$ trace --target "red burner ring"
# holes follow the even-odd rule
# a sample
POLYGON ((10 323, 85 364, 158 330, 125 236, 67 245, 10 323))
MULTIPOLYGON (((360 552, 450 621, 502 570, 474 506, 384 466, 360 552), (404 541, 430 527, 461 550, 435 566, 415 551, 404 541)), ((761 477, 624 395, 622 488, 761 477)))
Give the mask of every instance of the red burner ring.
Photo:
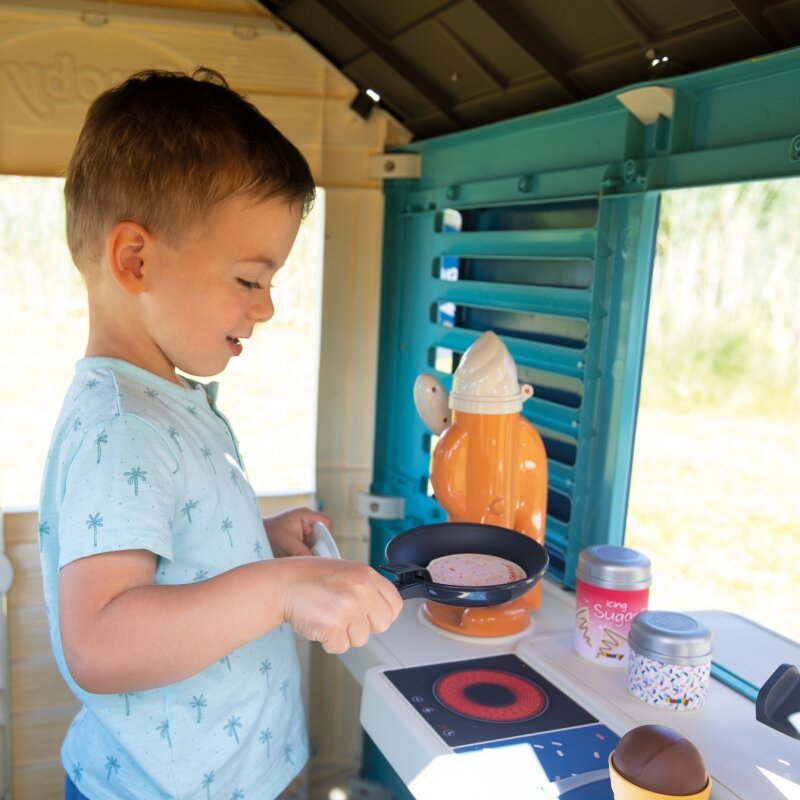
POLYGON ((548 706, 548 699, 544 691, 530 680, 504 671, 491 669, 465 669, 449 673, 439 678, 433 686, 434 696, 447 708, 463 716, 483 721, 512 723, 530 720, 542 714, 548 706))

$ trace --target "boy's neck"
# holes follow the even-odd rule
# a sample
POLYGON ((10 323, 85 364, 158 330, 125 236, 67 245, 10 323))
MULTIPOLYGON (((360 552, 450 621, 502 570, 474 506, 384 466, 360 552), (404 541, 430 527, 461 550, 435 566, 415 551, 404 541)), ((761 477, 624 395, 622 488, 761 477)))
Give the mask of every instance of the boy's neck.
POLYGON ((137 321, 135 304, 114 302, 115 298, 108 298, 105 293, 96 293, 89 291, 89 331, 85 355, 89 357, 105 357, 118 359, 132 364, 178 385, 184 386, 176 373, 173 365, 154 347, 154 343, 145 335, 137 321))

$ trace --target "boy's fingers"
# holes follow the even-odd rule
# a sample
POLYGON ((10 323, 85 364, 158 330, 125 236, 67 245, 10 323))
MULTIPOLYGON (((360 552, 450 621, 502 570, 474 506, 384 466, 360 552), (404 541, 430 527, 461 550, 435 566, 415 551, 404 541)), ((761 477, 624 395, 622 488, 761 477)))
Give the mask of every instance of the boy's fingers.
POLYGON ((321 643, 324 650, 330 654, 341 654, 347 651, 350 645, 349 640, 345 632, 340 630, 330 637, 321 643))
POLYGON ((368 641, 371 631, 371 626, 369 618, 362 618, 349 624, 347 628, 347 636, 351 647, 361 647, 368 641))

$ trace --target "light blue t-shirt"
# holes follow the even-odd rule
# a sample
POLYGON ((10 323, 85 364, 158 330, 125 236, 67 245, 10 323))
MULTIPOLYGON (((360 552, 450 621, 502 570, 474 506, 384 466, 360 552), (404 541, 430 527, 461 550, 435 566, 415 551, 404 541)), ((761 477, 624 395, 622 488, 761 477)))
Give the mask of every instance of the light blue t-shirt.
MULTIPOLYGON (((52 439, 42 487, 39 533, 45 599, 53 651, 62 675, 83 706, 68 731, 61 751, 64 768, 82 793, 92 800, 145 800, 171 798, 186 800, 272 800, 293 779, 308 757, 298 662, 291 628, 286 624, 238 649, 193 677, 154 690, 103 696, 82 691, 70 677, 63 655, 58 620, 58 569, 73 560, 104 552, 146 548, 157 556, 155 583, 175 585, 204 580, 242 564, 273 557, 254 494, 246 477, 232 430, 216 408, 216 384, 181 387, 115 358, 90 358, 79 361, 52 439)), ((205 635, 201 624, 195 632, 199 639, 205 635)))

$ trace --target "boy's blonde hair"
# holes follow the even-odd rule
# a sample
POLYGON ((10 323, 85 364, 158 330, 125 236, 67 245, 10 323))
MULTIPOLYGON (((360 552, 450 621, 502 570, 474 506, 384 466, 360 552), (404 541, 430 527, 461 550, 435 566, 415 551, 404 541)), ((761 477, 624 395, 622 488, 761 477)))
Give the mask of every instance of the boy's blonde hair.
POLYGON ((175 245, 192 226, 202 220, 219 201, 236 194, 249 195, 261 200, 277 197, 302 203, 305 214, 313 202, 315 189, 310 169, 302 154, 254 106, 230 88, 220 73, 203 68, 190 75, 155 70, 140 72, 96 98, 91 105, 67 171, 65 187, 67 239, 75 264, 86 274, 102 255, 103 241, 108 229, 121 220, 133 220, 175 245))

